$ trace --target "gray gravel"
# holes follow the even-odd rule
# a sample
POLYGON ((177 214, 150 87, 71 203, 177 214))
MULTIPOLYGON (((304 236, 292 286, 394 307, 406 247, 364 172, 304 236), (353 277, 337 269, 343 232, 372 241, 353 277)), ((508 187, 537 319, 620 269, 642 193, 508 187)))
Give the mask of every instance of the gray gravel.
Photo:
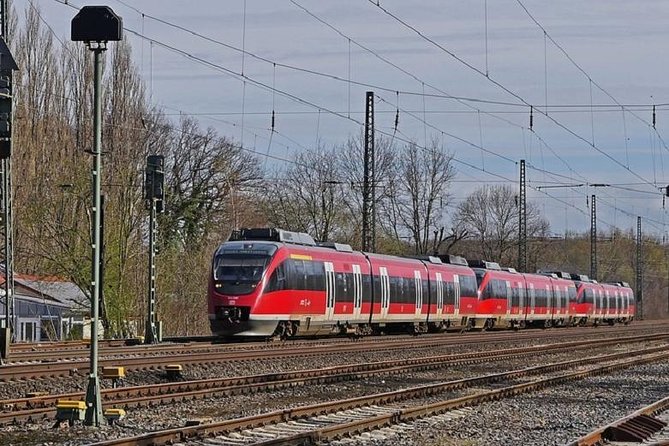
POLYGON ((669 363, 658 363, 635 367, 608 375, 594 377, 534 393, 484 404, 472 409, 467 415, 451 420, 446 420, 442 417, 432 417, 386 432, 385 439, 372 439, 362 436, 343 441, 333 442, 333 445, 356 444, 367 445, 440 446, 463 445, 469 446, 523 444, 532 445, 564 445, 597 428, 669 395, 669 363))

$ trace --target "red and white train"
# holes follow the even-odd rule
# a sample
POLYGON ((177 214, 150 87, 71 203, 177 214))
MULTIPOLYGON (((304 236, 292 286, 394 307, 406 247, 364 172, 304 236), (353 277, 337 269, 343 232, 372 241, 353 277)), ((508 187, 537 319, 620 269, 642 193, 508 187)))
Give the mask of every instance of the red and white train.
POLYGON ((551 272, 538 274, 519 273, 512 269, 501 269, 496 263, 476 261, 468 262, 463 258, 454 256, 407 258, 354 251, 350 246, 336 243, 318 244, 307 234, 267 228, 241 230, 235 237, 219 246, 214 255, 208 293, 208 310, 212 333, 221 336, 273 336, 290 337, 301 334, 348 333, 364 334, 406 330, 418 333, 456 328, 522 328, 529 325, 545 327, 608 323, 629 323, 636 313, 633 292, 626 283, 601 284, 582 276, 551 272))

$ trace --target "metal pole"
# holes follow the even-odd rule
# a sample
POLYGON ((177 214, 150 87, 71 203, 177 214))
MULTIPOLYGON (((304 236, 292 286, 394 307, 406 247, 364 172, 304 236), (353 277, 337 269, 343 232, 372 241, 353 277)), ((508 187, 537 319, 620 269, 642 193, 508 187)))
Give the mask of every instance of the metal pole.
MULTIPOLYGON (((11 165, 10 157, 2 160, 0 164, 0 188, 2 212, 2 222, 3 242, 2 251, 4 264, 5 280, 4 288, 5 294, 5 300, 4 326, 2 330, 2 355, 0 355, 0 361, 8 356, 10 343, 16 341, 16 317, 14 297, 13 250, 13 219, 11 165)), ((7 0, 0 0, 0 29, 3 39, 8 43, 8 27, 9 13, 7 0)), ((11 97, 13 87, 12 70, 0 74, 9 78, 8 92, 11 97)), ((9 145, 8 151, 11 153, 12 136, 2 143, 9 145)), ((9 119, 11 129, 11 112, 9 119)))
POLYGON ((103 44, 99 44, 94 50, 94 166, 92 171, 93 179, 93 233, 92 256, 92 295, 90 363, 89 378, 86 396, 86 404, 85 425, 99 426, 105 422, 103 418, 98 371, 98 329, 100 286, 100 233, 101 217, 100 213, 101 205, 101 170, 102 166, 101 145, 101 81, 103 44))
POLYGON ((638 305, 638 318, 643 320, 643 313, 642 278, 642 241, 641 222, 641 218, 639 215, 637 219, 636 264, 636 298, 638 305))
POLYGON ((526 171, 525 160, 520 160, 520 188, 518 208, 519 216, 519 241, 518 264, 518 271, 523 272, 527 272, 527 225, 526 202, 526 171))
POLYGON ((590 234, 591 242, 591 253, 590 278, 597 281, 597 238, 596 215, 596 196, 593 194, 591 197, 591 230, 590 234))
MULTIPOLYGON (((150 200, 149 242, 148 297, 147 319, 145 326, 145 344, 152 344, 157 342, 155 307, 155 241, 156 219, 156 200, 154 196, 150 200)), ((152 184, 155 184, 155 169, 152 169, 150 174, 154 177, 152 184)))
POLYGON ((5 292, 5 319, 7 326, 11 331, 10 336, 14 341, 15 333, 15 327, 14 288, 13 259, 12 215, 11 178, 11 167, 10 158, 2 160, 0 167, 0 174, 2 177, 2 215, 4 235, 3 239, 4 263, 5 282, 3 287, 5 292))
POLYGON ((365 121, 363 183, 362 250, 373 252, 375 251, 375 189, 376 185, 375 176, 374 133, 374 93, 369 90, 366 94, 366 108, 365 121))

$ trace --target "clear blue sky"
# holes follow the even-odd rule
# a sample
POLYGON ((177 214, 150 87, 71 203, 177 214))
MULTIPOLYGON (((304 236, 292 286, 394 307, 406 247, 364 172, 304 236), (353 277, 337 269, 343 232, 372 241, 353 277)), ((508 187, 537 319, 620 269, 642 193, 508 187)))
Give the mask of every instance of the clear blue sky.
MULTIPOLYGON (((151 89, 153 101, 170 113, 194 114, 202 122, 258 151, 284 157, 320 142, 325 145, 339 144, 362 129, 365 90, 376 91, 376 121, 379 131, 393 134, 396 108, 401 108, 397 138, 414 140, 421 146, 436 136, 459 160, 487 172, 457 162, 458 177, 453 189, 455 203, 484 181, 502 181, 499 176, 517 180, 517 165, 489 152, 514 160, 526 159, 532 166, 568 177, 559 177, 530 168, 527 179, 535 186, 552 182, 613 184, 622 188, 545 189, 560 202, 531 189, 527 196, 541 206, 556 233, 590 228, 585 196, 597 192, 601 230, 610 223, 626 229, 636 225, 636 214, 653 219, 644 228, 661 234, 665 215, 657 188, 669 182, 669 151, 662 141, 669 141, 669 106, 657 107, 657 132, 650 127, 652 111, 645 105, 669 103, 669 90, 666 80, 669 2, 649 1, 634 3, 621 1, 473 0, 465 2, 451 0, 393 1, 341 0, 333 3, 313 0, 140 0, 110 0, 107 4, 123 17, 138 65, 151 89), (447 95, 502 102, 498 104, 450 100, 447 95), (271 110, 276 113, 276 132, 269 143, 271 110), (533 133, 529 131, 529 105, 540 108, 534 112, 533 133), (261 61, 222 44, 244 49, 269 61, 261 61), (405 25, 412 26, 433 42, 421 37, 405 25), (165 44, 195 57, 188 59, 165 44), (309 69, 340 80, 304 72, 309 69), (527 15, 523 4, 547 34, 527 15), (243 68, 247 86, 238 78, 243 68), (580 104, 580 109, 559 107, 580 104), (547 101, 549 118, 543 115, 547 101), (586 72, 580 71, 567 55, 586 72), (259 87, 255 82, 277 89, 259 87)), ((76 11, 56 0, 31 0, 41 10, 44 18, 61 38, 69 39, 69 25, 76 11)), ((30 0, 13 1, 20 21, 30 0)), ((71 5, 101 4, 74 0, 71 5)))

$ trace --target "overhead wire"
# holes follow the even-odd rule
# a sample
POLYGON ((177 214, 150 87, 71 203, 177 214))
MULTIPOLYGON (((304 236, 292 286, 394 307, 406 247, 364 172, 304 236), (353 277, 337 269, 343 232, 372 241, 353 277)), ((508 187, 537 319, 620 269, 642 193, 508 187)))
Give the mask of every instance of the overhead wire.
MULTIPOLYGON (((529 102, 506 86, 491 76, 487 76, 484 72, 425 34, 414 26, 374 0, 368 0, 366 1, 390 17, 428 42, 471 70, 477 73, 508 94, 523 103, 528 107, 533 106, 529 102)), ((650 186, 655 187, 655 183, 648 180, 630 168, 626 166, 614 157, 570 128, 554 118, 549 114, 538 109, 536 109, 557 126, 578 139, 582 141, 607 158, 641 180, 646 182, 650 186)))
MULTIPOLYGON (((320 106, 284 91, 274 89, 259 81, 250 78, 246 75, 242 75, 241 73, 237 73, 220 65, 212 63, 201 58, 192 55, 187 52, 153 39, 148 38, 135 31, 128 29, 128 31, 142 38, 147 39, 167 49, 175 52, 203 64, 222 71, 232 76, 252 83, 256 86, 273 92, 277 92, 282 95, 287 97, 292 100, 309 106, 324 110, 339 117, 347 118, 340 113, 337 113, 324 107, 320 106)), ((69 3, 64 3, 60 0, 54 0, 60 3, 75 7, 69 3)), ((349 119, 359 125, 363 123, 353 119, 349 119)))

